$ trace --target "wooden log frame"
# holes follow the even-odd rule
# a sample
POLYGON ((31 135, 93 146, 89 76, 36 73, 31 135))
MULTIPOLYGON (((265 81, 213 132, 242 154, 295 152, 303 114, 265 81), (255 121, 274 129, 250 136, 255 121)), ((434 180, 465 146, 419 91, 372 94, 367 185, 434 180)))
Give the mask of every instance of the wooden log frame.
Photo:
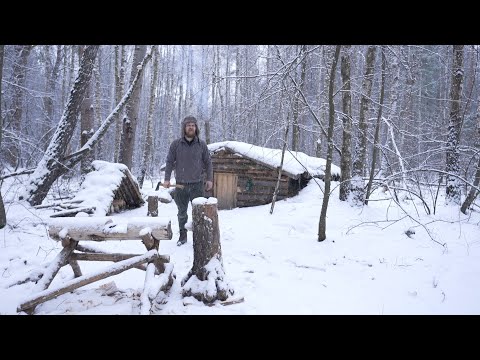
POLYGON ((24 300, 17 309, 17 311, 22 311, 29 312, 29 310, 33 310, 38 305, 44 302, 52 299, 58 296, 94 282, 120 273, 143 263, 151 261, 159 255, 154 249, 144 254, 114 264, 105 270, 101 271, 97 271, 92 274, 79 277, 69 281, 55 288, 42 291, 24 300))
POLYGON ((40 279, 36 285, 34 294, 25 300, 18 306, 17 311, 23 311, 32 315, 37 305, 88 284, 115 275, 132 268, 146 270, 144 289, 141 299, 141 314, 150 314, 152 302, 160 291, 167 291, 173 285, 173 265, 169 264, 170 260, 169 255, 160 255, 158 252, 160 240, 168 240, 172 239, 171 222, 161 218, 126 218, 126 223, 112 217, 98 218, 79 219, 50 219, 49 230, 49 235, 53 238, 61 241, 63 249, 44 271, 40 279), (93 249, 87 245, 80 245, 79 241, 88 241, 123 240, 141 240, 147 249, 147 254, 131 254, 109 253, 93 249), (105 270, 83 275, 79 265, 78 261, 110 261, 115 262, 105 270), (47 289, 60 269, 60 268, 68 264, 72 267, 75 278, 53 289, 47 289), (158 280, 154 275, 159 275, 158 280))

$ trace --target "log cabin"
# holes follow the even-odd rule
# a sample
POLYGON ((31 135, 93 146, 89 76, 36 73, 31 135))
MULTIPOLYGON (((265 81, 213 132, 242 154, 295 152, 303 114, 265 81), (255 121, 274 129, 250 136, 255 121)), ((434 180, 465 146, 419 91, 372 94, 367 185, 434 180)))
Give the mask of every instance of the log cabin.
MULTIPOLYGON (((246 143, 233 141, 214 143, 208 145, 211 154, 214 176, 214 185, 212 191, 206 193, 206 197, 213 196, 218 199, 218 209, 231 209, 237 207, 247 207, 267 204, 271 202, 278 177, 278 170, 281 164, 282 150, 261 147, 246 143)), ((287 150, 284 155, 279 191, 276 200, 280 200, 297 195, 300 190, 305 187, 313 177, 323 179, 325 174, 326 159, 312 157, 300 152, 291 152, 287 150)), ((340 168, 332 163, 332 181, 340 181, 340 168)))

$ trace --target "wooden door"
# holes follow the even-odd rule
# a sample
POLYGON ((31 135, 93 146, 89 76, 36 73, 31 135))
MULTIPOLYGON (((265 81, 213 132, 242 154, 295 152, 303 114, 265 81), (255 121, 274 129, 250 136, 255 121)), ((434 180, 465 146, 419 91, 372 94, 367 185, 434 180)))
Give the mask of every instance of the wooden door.
POLYGON ((228 173, 214 173, 214 194, 213 196, 217 198, 218 202, 218 209, 231 209, 236 207, 237 199, 236 195, 237 193, 237 180, 238 178, 236 174, 228 173))

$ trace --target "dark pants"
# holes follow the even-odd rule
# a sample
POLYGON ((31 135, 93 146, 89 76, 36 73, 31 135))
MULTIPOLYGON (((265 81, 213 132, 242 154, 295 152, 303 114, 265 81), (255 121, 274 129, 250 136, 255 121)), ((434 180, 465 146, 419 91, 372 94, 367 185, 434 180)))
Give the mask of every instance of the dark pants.
POLYGON ((204 197, 204 189, 203 182, 199 182, 197 183, 189 184, 185 184, 183 189, 177 187, 175 190, 174 199, 178 209, 178 217, 179 229, 181 230, 185 229, 185 225, 188 220, 187 209, 188 211, 188 203, 192 201, 195 198, 200 197, 204 197))

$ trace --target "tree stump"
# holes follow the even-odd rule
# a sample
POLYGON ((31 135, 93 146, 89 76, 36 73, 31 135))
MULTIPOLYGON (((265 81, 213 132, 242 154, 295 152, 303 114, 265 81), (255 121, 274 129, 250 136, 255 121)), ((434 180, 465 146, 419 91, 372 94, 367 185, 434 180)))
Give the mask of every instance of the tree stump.
POLYGON ((193 243, 194 255, 193 266, 187 275, 182 281, 183 290, 182 291, 183 296, 192 296, 198 300, 207 303, 211 303, 218 299, 222 301, 226 300, 229 295, 233 295, 234 291, 225 279, 225 275, 221 250, 220 235, 218 220, 217 203, 217 199, 212 197, 208 199, 201 197, 192 200, 193 234, 193 243))
POLYGON ((158 196, 155 196, 152 195, 148 196, 148 209, 147 216, 156 217, 158 216, 158 196))

